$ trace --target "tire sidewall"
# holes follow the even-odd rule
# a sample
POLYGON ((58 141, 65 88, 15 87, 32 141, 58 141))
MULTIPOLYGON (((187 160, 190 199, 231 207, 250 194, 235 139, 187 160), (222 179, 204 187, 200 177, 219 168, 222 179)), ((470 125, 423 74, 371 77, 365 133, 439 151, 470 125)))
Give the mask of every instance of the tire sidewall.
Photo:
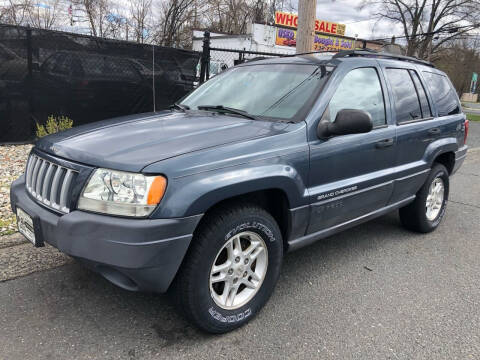
POLYGON ((255 316, 267 301, 273 291, 279 275, 283 253, 283 245, 281 235, 276 225, 269 219, 262 216, 254 215, 227 222, 221 226, 222 230, 214 238, 210 239, 211 245, 208 252, 201 263, 196 276, 195 282, 200 285, 194 290, 198 304, 196 304, 198 311, 197 315, 201 320, 222 332, 227 329, 230 330, 241 326, 255 316), (223 309, 217 305, 211 296, 210 291, 209 279, 211 268, 219 251, 230 238, 237 234, 246 231, 251 231, 261 236, 267 248, 268 254, 268 263, 267 272, 263 281, 260 289, 250 301, 238 309, 232 310, 223 309))

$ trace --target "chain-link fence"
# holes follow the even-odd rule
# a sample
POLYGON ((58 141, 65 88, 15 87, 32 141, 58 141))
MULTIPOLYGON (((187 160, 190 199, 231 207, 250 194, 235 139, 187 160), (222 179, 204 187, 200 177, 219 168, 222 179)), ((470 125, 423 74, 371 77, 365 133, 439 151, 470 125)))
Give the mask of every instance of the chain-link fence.
POLYGON ((0 143, 29 141, 35 137, 35 123, 44 124, 49 116, 68 116, 77 125, 118 116, 164 109, 193 89, 196 79, 197 65, 201 54, 196 52, 134 43, 61 32, 6 25, 0 25, 0 143))
POLYGON ((281 52, 266 52, 241 49, 239 49, 212 47, 210 43, 210 36, 209 32, 205 32, 203 40, 203 45, 200 74, 199 73, 200 82, 203 82, 229 68, 242 63, 255 60, 274 57, 291 56, 293 53, 281 52))

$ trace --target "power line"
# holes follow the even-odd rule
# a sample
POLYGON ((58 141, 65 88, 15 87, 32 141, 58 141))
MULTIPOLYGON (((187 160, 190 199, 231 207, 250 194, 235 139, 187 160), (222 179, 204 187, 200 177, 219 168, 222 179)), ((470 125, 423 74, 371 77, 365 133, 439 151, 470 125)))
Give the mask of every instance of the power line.
POLYGON ((444 29, 440 29, 435 31, 416 34, 414 35, 410 35, 406 36, 406 35, 401 36, 401 35, 397 36, 395 35, 386 38, 382 38, 370 39, 372 41, 384 41, 389 40, 394 36, 396 40, 397 39, 406 39, 419 37, 426 36, 432 36, 437 34, 448 33, 453 34, 459 31, 460 29, 471 28, 470 30, 474 30, 475 29, 480 28, 480 22, 479 24, 475 24, 460 26, 452 27, 444 29))

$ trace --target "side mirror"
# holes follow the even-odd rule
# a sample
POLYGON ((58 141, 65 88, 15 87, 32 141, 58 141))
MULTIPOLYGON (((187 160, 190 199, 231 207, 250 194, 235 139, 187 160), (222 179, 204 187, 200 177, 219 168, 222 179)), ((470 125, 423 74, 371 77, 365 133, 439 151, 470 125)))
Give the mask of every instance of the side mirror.
POLYGON ((343 109, 337 113, 336 120, 332 123, 327 120, 321 120, 316 131, 319 138, 324 139, 333 136, 362 133, 367 133, 371 131, 373 127, 372 119, 370 113, 361 110, 349 109, 343 109))

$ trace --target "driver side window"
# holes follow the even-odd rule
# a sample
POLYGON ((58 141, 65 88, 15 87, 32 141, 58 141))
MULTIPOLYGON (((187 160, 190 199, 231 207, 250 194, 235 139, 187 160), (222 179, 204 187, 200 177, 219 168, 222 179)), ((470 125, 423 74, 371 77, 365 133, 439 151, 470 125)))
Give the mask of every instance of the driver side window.
POLYGON ((351 71, 343 78, 331 100, 325 112, 322 117, 322 120, 334 121, 338 112, 344 109, 353 109, 366 111, 370 113, 373 123, 373 127, 378 127, 386 124, 386 120, 384 99, 380 81, 377 72, 375 68, 359 68, 351 71))

